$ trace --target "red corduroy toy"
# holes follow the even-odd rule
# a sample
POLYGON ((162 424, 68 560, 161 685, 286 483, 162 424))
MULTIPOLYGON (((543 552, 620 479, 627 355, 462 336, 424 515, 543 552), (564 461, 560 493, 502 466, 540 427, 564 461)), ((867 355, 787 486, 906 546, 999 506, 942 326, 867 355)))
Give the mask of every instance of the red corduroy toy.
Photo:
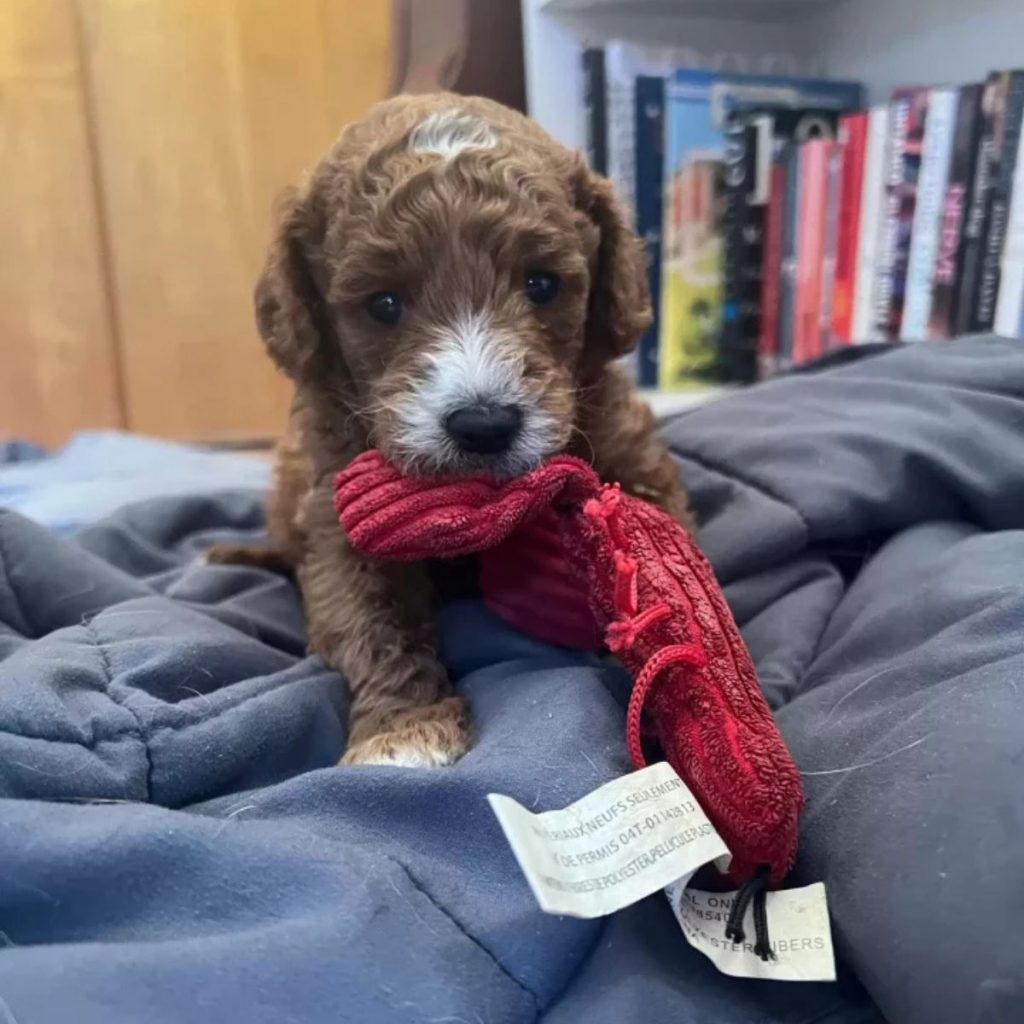
POLYGON ((481 585, 488 605, 519 628, 545 640, 592 648, 604 641, 635 679, 627 714, 627 743, 635 766, 646 764, 641 735, 646 732, 697 798, 734 856, 728 873, 736 882, 780 882, 794 860, 802 795, 801 780, 761 692, 752 663, 712 571, 688 532, 662 511, 599 480, 590 465, 569 456, 557 456, 531 472, 502 484, 483 478, 414 479, 404 476, 374 451, 361 455, 336 477, 335 501, 340 523, 354 547, 373 557, 398 561, 481 553, 481 585))

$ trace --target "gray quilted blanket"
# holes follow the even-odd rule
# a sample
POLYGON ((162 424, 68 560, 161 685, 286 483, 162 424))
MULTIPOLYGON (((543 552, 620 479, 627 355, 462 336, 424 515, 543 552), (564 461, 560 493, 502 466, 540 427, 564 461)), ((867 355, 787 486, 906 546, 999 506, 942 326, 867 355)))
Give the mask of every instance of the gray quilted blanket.
POLYGON ((305 651, 301 610, 289 583, 256 570, 204 566, 196 556, 211 541, 260 532, 258 493, 207 491, 149 498, 66 537, 13 512, 0 514, 0 1020, 5 1024, 216 1022, 424 1022, 428 1024, 717 1024, 853 1024, 886 1018, 894 1024, 1024 1021, 1024 517, 1024 347, 990 338, 909 348, 821 374, 776 381, 680 417, 665 428, 704 524, 700 539, 716 567, 808 787, 797 881, 826 881, 844 976, 838 985, 788 985, 726 979, 684 942, 661 896, 600 921, 566 920, 539 912, 484 798, 502 792, 534 809, 560 807, 626 770, 620 674, 592 659, 525 640, 469 601, 444 610, 444 657, 472 708, 478 743, 460 764, 443 772, 335 766, 344 744, 345 684, 305 651))

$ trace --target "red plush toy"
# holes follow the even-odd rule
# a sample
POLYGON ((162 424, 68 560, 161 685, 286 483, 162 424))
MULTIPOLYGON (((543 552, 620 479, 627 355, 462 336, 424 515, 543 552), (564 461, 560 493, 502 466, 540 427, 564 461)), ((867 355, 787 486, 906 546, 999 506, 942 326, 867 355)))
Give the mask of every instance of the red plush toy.
POLYGON ((503 484, 480 478, 423 480, 405 477, 373 450, 362 455, 337 476, 335 501, 341 526, 356 549, 381 559, 416 560, 481 552, 483 588, 488 605, 526 631, 549 641, 592 647, 603 639, 635 679, 627 716, 627 743, 636 767, 645 765, 642 734, 647 730, 700 803, 733 854, 730 874, 737 882, 779 882, 794 860, 802 792, 800 778, 761 692, 752 663, 710 567, 688 533, 661 510, 600 482, 591 467, 576 458, 557 456, 535 470, 503 484))

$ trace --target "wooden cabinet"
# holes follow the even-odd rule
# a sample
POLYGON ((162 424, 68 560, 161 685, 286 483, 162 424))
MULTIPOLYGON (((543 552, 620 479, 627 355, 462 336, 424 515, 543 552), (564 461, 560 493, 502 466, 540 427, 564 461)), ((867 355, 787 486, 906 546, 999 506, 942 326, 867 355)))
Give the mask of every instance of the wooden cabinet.
POLYGON ((319 158, 341 127, 386 93, 390 71, 390 6, 382 0, 5 0, 0 13, 0 433, 53 443, 82 428, 114 426, 183 439, 215 440, 273 436, 282 424, 289 390, 260 352, 252 317, 252 286, 269 237, 273 197, 319 158))
POLYGON ((82 425, 106 427, 124 423, 111 305, 97 203, 94 165, 73 11, 67 0, 8 0, 0 6, 0 435, 21 436, 45 442, 57 442, 82 425))

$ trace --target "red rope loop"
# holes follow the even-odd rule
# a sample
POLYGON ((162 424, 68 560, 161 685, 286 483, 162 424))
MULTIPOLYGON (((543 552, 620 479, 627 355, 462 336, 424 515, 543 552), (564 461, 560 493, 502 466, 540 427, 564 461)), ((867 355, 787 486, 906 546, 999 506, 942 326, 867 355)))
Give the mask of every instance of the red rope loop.
POLYGON ((616 652, 633 646, 641 632, 671 616, 673 609, 666 603, 662 602, 653 606, 642 613, 626 618, 620 618, 609 624, 605 634, 605 642, 610 651, 616 652))
POLYGON ((641 743, 641 721, 644 704, 655 680, 663 670, 671 666, 682 664, 697 666, 704 664, 704 653, 698 644, 676 644, 661 649, 647 661, 635 681, 627 708, 626 725, 626 737, 628 749, 635 768, 640 769, 646 765, 641 743))
MULTIPOLYGON (((620 520, 621 491, 618 485, 604 485, 599 496, 585 502, 583 509, 585 515, 606 528, 613 547, 612 556, 615 574, 614 595, 613 599, 616 619, 609 624, 605 632, 605 644, 614 652, 633 647, 642 632, 672 616, 673 610, 667 602, 660 602, 638 614, 638 562, 629 553, 629 542, 620 520)), ((668 667, 681 664, 703 665, 706 659, 700 643, 678 643, 660 649, 646 662, 635 680, 627 710, 626 725, 626 738, 630 756, 637 769, 645 766, 641 737, 641 723, 644 704, 656 678, 668 667)), ((689 635, 698 635, 699 631, 691 629, 689 635)))
POLYGON ((583 510, 584 514, 595 521, 603 521, 608 531, 615 548, 625 551, 628 546, 628 542, 618 521, 622 494, 620 484, 604 484, 598 497, 589 499, 584 503, 583 510))

